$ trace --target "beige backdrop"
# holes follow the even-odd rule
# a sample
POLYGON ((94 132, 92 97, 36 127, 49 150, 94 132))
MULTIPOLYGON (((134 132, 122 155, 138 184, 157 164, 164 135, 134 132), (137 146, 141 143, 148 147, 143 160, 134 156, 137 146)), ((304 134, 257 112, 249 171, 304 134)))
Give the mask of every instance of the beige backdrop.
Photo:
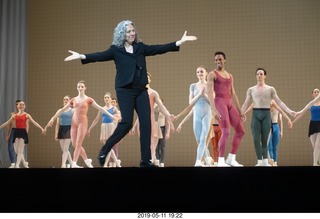
MULTIPOLYGON (((267 83, 275 87, 281 99, 292 109, 297 111, 301 109, 312 99, 311 92, 315 87, 319 87, 320 51, 319 37, 320 33, 320 0, 227 0, 223 1, 211 0, 143 0, 136 1, 68 0, 29 0, 29 56, 27 110, 43 127, 62 105, 62 97, 67 94, 77 96, 76 83, 84 79, 87 83, 87 95, 95 99, 100 106, 104 104, 103 97, 105 92, 109 91, 114 95, 115 66, 113 62, 105 62, 85 65, 81 65, 80 61, 64 62, 64 58, 69 55, 69 49, 83 53, 88 53, 105 50, 111 45, 114 27, 121 21, 128 19, 134 21, 141 38, 146 44, 160 44, 179 40, 185 30, 199 38, 196 42, 184 44, 179 52, 147 58, 147 69, 153 76, 151 86, 158 91, 171 113, 178 114, 188 103, 189 85, 197 80, 195 71, 198 65, 205 65, 210 70, 214 68, 214 51, 223 50, 227 56, 226 68, 234 77, 234 85, 242 106, 247 88, 256 84, 255 71, 257 67, 263 67, 268 71, 267 83)), ((307 134, 310 115, 306 114, 296 125, 293 130, 289 131, 285 122, 284 136, 279 143, 279 166, 301 166, 312 165, 312 149, 307 134)), ((28 149, 28 159, 31 167, 61 167, 61 151, 58 143, 54 139, 54 128, 49 129, 46 136, 41 135, 39 130, 31 124, 28 149)), ((173 134, 167 142, 165 166, 194 166, 197 146, 192 128, 192 118, 183 127, 182 132, 173 134)), ((138 166, 140 157, 138 136, 126 136, 120 144, 120 158, 124 167, 138 166)), ((251 113, 244 124, 246 132, 236 158, 246 166, 254 166, 256 159, 250 129, 251 113)), ((97 155, 101 147, 99 141, 100 123, 94 129, 90 137, 86 138, 83 145, 89 157, 93 159, 94 165, 98 167, 97 155)), ((88 115, 90 124, 97 114, 97 110, 91 107, 88 115)), ((83 165, 81 157, 78 164, 83 165)))

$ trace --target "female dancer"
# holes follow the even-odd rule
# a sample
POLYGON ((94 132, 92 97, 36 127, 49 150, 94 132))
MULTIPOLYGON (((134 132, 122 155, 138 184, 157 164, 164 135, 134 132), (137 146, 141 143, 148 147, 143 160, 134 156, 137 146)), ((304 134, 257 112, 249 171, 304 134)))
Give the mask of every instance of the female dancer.
POLYGON ((297 112, 296 118, 294 119, 293 123, 297 122, 308 110, 310 110, 310 114, 311 116, 309 125, 308 138, 309 136, 314 151, 313 152, 313 166, 319 166, 320 150, 320 100, 319 89, 315 88, 312 93, 314 100, 310 101, 301 111, 297 112))
MULTIPOLYGON (((65 168, 67 167, 66 163, 68 159, 68 161, 71 166, 72 162, 72 159, 71 154, 69 150, 71 142, 71 138, 70 134, 72 117, 73 113, 73 109, 69 106, 67 109, 63 111, 59 117, 57 119, 55 130, 55 140, 60 142, 59 143, 62 151, 62 161, 61 168, 65 168)), ((63 106, 65 106, 70 100, 70 96, 66 95, 63 99, 63 106)))
MULTIPOLYGON (((93 127, 97 124, 101 117, 102 119, 101 129, 100 136, 100 142, 104 145, 106 141, 111 135, 114 131, 116 127, 116 125, 113 120, 112 118, 105 114, 100 112, 99 111, 96 117, 93 121, 87 132, 87 133, 90 137, 90 133, 93 127)), ((105 105, 103 108, 113 115, 117 115, 120 116, 120 112, 117 107, 113 106, 111 102, 111 94, 110 92, 106 92, 104 96, 105 105)), ((120 160, 118 160, 116 155, 113 149, 112 148, 108 155, 105 162, 104 167, 113 167, 114 162, 116 167, 121 167, 120 164, 120 160), (110 157, 111 155, 111 160, 109 159, 110 157)))
MULTIPOLYGON (((162 138, 162 133, 155 120, 154 108, 156 103, 158 105, 160 112, 161 112, 167 117, 171 127, 171 124, 173 128, 173 126, 172 122, 174 118, 174 115, 170 114, 168 110, 166 108, 161 101, 161 100, 157 91, 156 91, 150 87, 151 79, 151 75, 148 71, 147 73, 148 83, 147 85, 149 97, 150 106, 151 112, 150 111, 151 121, 151 141, 150 145, 151 153, 151 160, 152 164, 156 164, 156 148, 159 138, 162 138)), ((138 127, 139 123, 138 117, 132 129, 131 133, 134 134, 134 130, 138 127)), ((138 131, 138 135, 140 136, 140 134, 138 131)))
MULTIPOLYGON (((170 122, 166 116, 160 111, 158 106, 156 106, 155 111, 155 118, 159 127, 161 131, 162 139, 160 136, 156 147, 156 166, 158 162, 159 164, 160 167, 164 167, 165 155, 166 142, 170 137, 170 133, 171 127, 170 122)), ((163 103, 163 99, 161 99, 162 104, 163 103)))
POLYGON ((197 153, 195 165, 196 167, 201 166, 205 166, 201 162, 203 156, 205 155, 205 159, 206 163, 211 164, 211 159, 209 162, 209 157, 207 154, 207 146, 206 141, 209 131, 211 120, 211 115, 212 115, 210 103, 207 95, 206 88, 206 84, 207 70, 205 66, 202 65, 196 68, 196 74, 198 78, 198 82, 190 84, 189 93, 189 104, 194 103, 194 107, 190 112, 183 120, 179 125, 176 131, 180 131, 182 125, 191 115, 193 112, 193 129, 196 140, 198 145, 197 149, 197 153))
MULTIPOLYGON (((6 131, 6 140, 8 143, 8 148, 9 156, 11 163, 10 167, 8 168, 13 168, 15 167, 16 159, 16 153, 13 144, 13 139, 15 128, 15 121, 12 122, 12 123, 7 126, 6 131)), ((10 119, 14 114, 19 112, 18 107, 18 103, 22 100, 18 99, 17 99, 15 103, 15 108, 16 108, 15 112, 10 113, 10 119)), ((26 129, 28 133, 29 125, 27 121, 26 128, 26 129)))
POLYGON ((26 113, 25 110, 26 104, 22 101, 21 100, 18 104, 18 112, 13 115, 12 116, 7 122, 3 123, 0 127, 0 129, 9 125, 14 121, 15 123, 15 129, 13 138, 14 148, 17 155, 16 163, 15 164, 15 168, 20 168, 20 162, 22 161, 23 165, 25 168, 29 168, 28 163, 29 162, 25 162, 24 153, 25 144, 28 144, 28 137, 27 122, 30 121, 38 128, 42 131, 42 134, 45 134, 45 130, 34 120, 33 119, 30 114, 26 113))
POLYGON ((270 160, 270 165, 273 166, 277 166, 278 152, 278 148, 279 142, 283 135, 283 124, 282 115, 284 115, 287 119, 288 117, 284 112, 276 103, 272 98, 271 102, 270 107, 271 120, 272 124, 268 143, 268 148, 270 160))
POLYGON ((55 119, 63 112, 71 106, 74 108, 72 119, 71 128, 71 140, 73 145, 75 149, 72 163, 71 168, 82 168, 76 164, 80 155, 83 159, 88 168, 93 168, 91 159, 88 159, 86 152, 82 145, 85 135, 87 131, 88 119, 87 114, 89 106, 91 105, 98 110, 107 114, 113 119, 115 117, 112 115, 102 107, 96 103, 94 99, 85 95, 86 88, 85 81, 82 80, 77 83, 78 96, 72 98, 63 108, 59 109, 53 117, 49 121, 46 127, 50 126, 51 127, 55 119))

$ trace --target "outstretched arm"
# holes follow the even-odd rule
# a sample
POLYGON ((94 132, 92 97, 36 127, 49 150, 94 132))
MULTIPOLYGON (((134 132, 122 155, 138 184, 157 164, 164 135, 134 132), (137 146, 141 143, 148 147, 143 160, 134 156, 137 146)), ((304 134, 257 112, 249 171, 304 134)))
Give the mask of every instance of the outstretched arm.
POLYGON ((193 114, 193 108, 186 117, 181 121, 176 130, 179 134, 180 130, 181 132, 182 126, 185 122, 189 120, 189 119, 193 114))
POLYGON ((296 116, 293 122, 294 123, 298 121, 311 107, 313 105, 314 105, 315 102, 319 100, 320 96, 320 93, 319 95, 307 104, 303 109, 296 113, 296 116))
POLYGON ((7 122, 3 123, 0 127, 0 129, 7 126, 11 124, 11 123, 14 119, 14 114, 7 122))
POLYGON ((296 113, 294 121, 292 122, 293 124, 299 120, 311 107, 313 105, 314 105, 315 102, 319 100, 320 96, 320 93, 319 95, 307 104, 303 109, 296 113))
POLYGON ((185 31, 181 39, 176 42, 176 46, 179 46, 188 41, 193 41, 197 40, 197 37, 195 36, 187 36, 187 31, 185 31))
POLYGON ((71 53, 71 55, 65 58, 64 61, 70 61, 80 59, 86 59, 86 56, 84 54, 80 54, 77 52, 70 50, 67 51, 70 53, 71 53))
POLYGON ((59 115, 60 117, 60 114, 64 111, 69 107, 70 107, 70 103, 71 102, 67 103, 64 107, 59 109, 56 113, 49 121, 45 127, 44 129, 45 129, 46 131, 47 127, 52 127, 53 123, 58 117, 59 115))
POLYGON ((246 114, 252 110, 253 108, 253 103, 247 108, 247 110, 243 112, 246 114))
POLYGON ((174 121, 178 120, 180 117, 188 113, 193 109, 194 103, 193 103, 191 104, 190 104, 181 112, 176 116, 175 115, 174 121))
POLYGON ((96 101, 93 101, 92 106, 101 112, 104 113, 110 117, 114 120, 120 119, 119 118, 119 117, 115 115, 113 115, 106 110, 95 102, 96 101))
POLYGON ((288 125, 289 129, 291 129, 293 125, 293 122, 292 124, 291 120, 285 112, 272 100, 271 103, 288 121, 288 125))
POLYGON ((281 108, 282 109, 292 116, 292 117, 296 117, 296 112, 292 110, 279 98, 275 89, 273 88, 272 92, 273 94, 272 98, 281 108))
POLYGON ((44 129, 34 120, 33 119, 30 114, 29 115, 28 113, 26 118, 30 120, 35 126, 41 130, 42 134, 45 134, 45 129, 44 129))

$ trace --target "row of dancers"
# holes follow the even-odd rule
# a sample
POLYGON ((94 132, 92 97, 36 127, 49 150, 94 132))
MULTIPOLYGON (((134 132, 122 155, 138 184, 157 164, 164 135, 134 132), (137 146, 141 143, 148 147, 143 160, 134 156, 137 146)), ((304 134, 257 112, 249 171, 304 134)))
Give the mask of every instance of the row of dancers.
MULTIPOLYGON (((19 104, 19 112, 10 118, 6 123, 2 124, 0 128, 8 125, 15 120, 19 129, 26 129, 24 124, 28 119, 45 134, 47 128, 51 126, 58 117, 71 106, 73 111, 70 134, 74 152, 72 166, 78 168, 77 161, 80 155, 88 167, 92 167, 92 160, 88 158, 82 145, 87 129, 88 118, 86 113, 90 105, 109 116, 111 120, 118 122, 113 134, 106 140, 98 155, 99 165, 104 166, 107 159, 114 154, 112 151, 114 146, 132 130, 134 110, 139 117, 140 149, 141 156, 140 167, 154 167, 156 160, 154 154, 154 146, 149 147, 153 137, 152 121, 153 108, 152 104, 156 103, 169 122, 168 128, 174 128, 172 122, 193 109, 193 127, 196 140, 198 145, 195 166, 203 167, 202 160, 209 157, 207 150, 207 138, 211 125, 212 116, 216 120, 221 131, 221 136, 218 143, 218 156, 215 161, 219 167, 242 166, 235 158, 245 132, 243 124, 246 120, 246 113, 252 104, 252 114, 251 129, 257 160, 257 166, 268 166, 268 143, 269 133, 272 128, 270 106, 272 101, 278 105, 288 122, 289 128, 304 115, 309 108, 312 116, 309 129, 309 136, 314 149, 314 164, 318 164, 320 139, 318 135, 320 128, 320 118, 316 114, 320 96, 318 95, 298 112, 291 110, 278 96, 275 88, 266 84, 267 71, 260 67, 255 72, 257 84, 248 88, 245 101, 241 107, 234 86, 233 76, 225 68, 227 58, 225 53, 221 51, 215 52, 214 57, 215 69, 209 72, 204 66, 198 67, 196 71, 199 81, 190 85, 189 104, 178 116, 174 116, 162 105, 158 94, 154 93, 155 100, 150 99, 152 90, 146 86, 148 82, 146 62, 146 57, 179 51, 181 46, 187 42, 198 40, 196 36, 188 36, 186 30, 180 40, 160 45, 146 45, 139 39, 135 24, 129 20, 119 22, 114 31, 114 37, 111 45, 106 51, 84 54, 69 50, 70 54, 64 61, 80 60, 82 64, 86 64, 113 60, 116 66, 116 73, 115 90, 121 114, 112 114, 104 108, 97 104, 94 99, 85 95, 86 87, 84 81, 78 83, 77 87, 79 94, 68 102, 63 108, 59 109, 44 128, 34 121, 30 115, 24 112, 24 103, 19 104), (225 154, 231 126, 235 130, 232 138, 230 151, 225 160, 225 154), (285 113, 287 113, 294 118, 293 123, 285 113)), ((18 131, 15 135, 22 142, 27 143, 27 131, 18 131)), ((25 163, 23 157, 18 153, 16 167, 21 161, 25 163)), ((114 156, 117 166, 121 165, 114 156)))
MULTIPOLYGON (((61 168, 66 168, 68 162, 72 168, 81 168, 76 164, 80 154, 88 168, 92 168, 92 160, 88 158, 82 145, 85 135, 90 136, 90 132, 101 119, 100 143, 104 144, 114 131, 118 121, 121 120, 121 114, 117 106, 116 98, 111 98, 111 93, 107 92, 104 96, 105 106, 101 107, 91 98, 85 95, 86 86, 84 80, 77 83, 78 96, 71 99, 68 95, 63 98, 63 108, 59 109, 44 129, 29 114, 24 111, 26 106, 22 100, 16 100, 17 112, 12 114, 9 120, 0 126, 0 128, 7 126, 12 128, 11 132, 7 135, 11 164, 10 168, 19 168, 21 162, 24 168, 28 168, 28 162, 25 161, 24 152, 24 147, 29 141, 28 137, 29 121, 30 121, 45 134, 48 127, 52 125, 54 120, 56 120, 55 132, 55 140, 59 141, 62 152, 62 161, 61 168), (92 104, 99 111, 91 125, 87 130, 88 119, 86 115, 88 110, 88 106, 92 104), (72 157, 69 149, 72 144, 75 149, 72 157), (16 156, 12 155, 12 143, 16 156)), ((197 151, 197 156, 195 166, 241 166, 240 163, 232 165, 225 162, 221 164, 220 149, 219 143, 222 135, 223 134, 219 124, 219 119, 214 115, 207 97, 207 71, 206 67, 202 65, 195 70, 199 81, 190 85, 189 106, 181 113, 177 116, 172 116, 163 104, 158 92, 150 87, 151 79, 151 74, 148 72, 148 91, 150 101, 152 127, 152 133, 150 146, 151 154, 151 162, 158 166, 164 167, 165 142, 170 136, 170 132, 175 130, 172 121, 188 113, 178 126, 176 131, 180 132, 184 123, 193 115, 193 128, 195 137, 198 144, 197 151), (212 146, 212 155, 211 157, 208 148, 210 142, 212 146)), ((260 127, 266 126, 265 131, 256 125, 256 121, 252 119, 252 133, 253 137, 259 140, 259 143, 255 142, 255 148, 258 159, 257 166, 277 166, 278 152, 277 147, 281 138, 283 133, 282 116, 287 118, 289 129, 309 108, 312 116, 310 124, 309 136, 314 150, 314 161, 313 165, 318 166, 320 150, 317 140, 317 118, 320 118, 320 112, 318 109, 320 105, 319 97, 319 89, 314 89, 313 94, 314 100, 307 104, 305 108, 299 112, 294 121, 292 122, 285 112, 279 106, 273 98, 270 101, 269 107, 261 108, 260 110, 254 109, 254 102, 245 111, 244 116, 253 109, 253 118, 256 117, 255 113, 268 112, 259 118, 266 118, 260 127), (260 130, 260 133, 255 137, 254 130, 260 130), (258 158, 261 153, 264 160, 258 158), (262 143, 267 142, 267 145, 262 143)), ((118 142, 112 149, 108 155, 104 167, 121 167, 121 162, 118 158, 118 142)), ((259 84, 265 80, 265 70, 259 69, 256 75, 259 84)), ((130 133, 132 136, 138 128, 139 123, 138 117, 130 133)), ((249 98, 248 96, 242 108, 245 109, 249 98)), ((258 95, 264 97, 263 92, 258 95)), ((257 87, 252 87, 247 90, 253 89, 257 87)))

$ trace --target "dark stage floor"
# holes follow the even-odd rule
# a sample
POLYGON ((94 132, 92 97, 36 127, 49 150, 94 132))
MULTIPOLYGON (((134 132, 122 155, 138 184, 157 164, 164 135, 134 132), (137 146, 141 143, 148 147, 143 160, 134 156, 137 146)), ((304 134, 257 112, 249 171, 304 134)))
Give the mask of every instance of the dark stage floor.
POLYGON ((320 167, 275 167, 209 168, 181 167, 151 168, 126 168, 65 169, 56 168, 0 169, 0 182, 1 194, 0 212, 101 212, 200 212, 320 212, 319 200, 320 196, 320 167))

